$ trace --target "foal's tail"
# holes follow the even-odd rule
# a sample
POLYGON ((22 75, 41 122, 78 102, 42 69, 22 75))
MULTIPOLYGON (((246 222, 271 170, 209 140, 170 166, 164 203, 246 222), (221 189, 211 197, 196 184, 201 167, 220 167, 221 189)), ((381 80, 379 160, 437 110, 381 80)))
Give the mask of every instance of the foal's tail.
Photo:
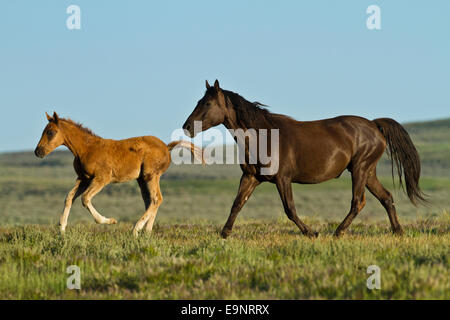
POLYGON ((177 140, 179 141, 174 141, 168 144, 167 146, 169 150, 170 151, 174 149, 176 147, 182 147, 186 148, 191 151, 191 152, 195 159, 199 160, 204 165, 206 164, 203 153, 203 149, 197 146, 190 142, 183 140, 177 140))
POLYGON ((386 151, 391 160, 392 170, 392 176, 394 179, 394 161, 397 168, 397 172, 399 177, 401 187, 403 188, 402 173, 404 174, 407 194, 411 202, 416 206, 418 202, 423 203, 428 202, 425 195, 421 190, 419 186, 419 181, 421 170, 420 157, 409 135, 403 126, 394 120, 389 118, 382 118, 373 120, 386 139, 387 147, 386 151))

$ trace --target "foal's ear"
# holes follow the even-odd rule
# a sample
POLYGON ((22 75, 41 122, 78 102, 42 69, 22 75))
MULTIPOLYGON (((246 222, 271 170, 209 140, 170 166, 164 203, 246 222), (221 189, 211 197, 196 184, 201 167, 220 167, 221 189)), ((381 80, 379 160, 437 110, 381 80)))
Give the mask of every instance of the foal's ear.
POLYGON ((218 90, 220 89, 219 82, 216 78, 214 85, 215 89, 218 90))
POLYGON ((56 123, 57 124, 59 120, 59 117, 55 111, 53 114, 53 119, 54 123, 56 123))
POLYGON ((208 82, 208 80, 206 80, 206 88, 209 89, 210 89, 211 86, 210 85, 208 82))
POLYGON ((53 119, 51 116, 50 117, 46 111, 45 114, 47 118, 47 119, 50 123, 53 119))

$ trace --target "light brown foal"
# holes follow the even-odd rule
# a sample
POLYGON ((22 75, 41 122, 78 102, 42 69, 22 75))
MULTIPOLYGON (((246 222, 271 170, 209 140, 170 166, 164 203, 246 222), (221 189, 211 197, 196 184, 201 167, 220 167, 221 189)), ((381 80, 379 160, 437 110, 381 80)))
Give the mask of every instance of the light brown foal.
POLYGON ((55 112, 52 117, 47 114, 48 123, 35 150, 35 156, 43 158, 59 146, 64 145, 74 154, 74 168, 78 177, 74 187, 67 195, 63 212, 60 218, 60 228, 61 232, 65 231, 71 207, 76 198, 82 195, 82 203, 89 211, 98 224, 113 224, 117 223, 116 219, 103 217, 94 207, 91 202, 92 198, 110 183, 120 183, 136 179, 139 185, 146 210, 133 229, 133 233, 136 237, 145 224, 146 230, 149 234, 152 230, 157 211, 163 200, 159 183, 161 175, 167 170, 171 162, 170 151, 177 146, 188 148, 195 157, 204 163, 202 150, 191 143, 186 141, 174 141, 167 145, 155 136, 145 136, 119 140, 104 139, 96 135, 86 128, 68 119, 60 118, 55 112))

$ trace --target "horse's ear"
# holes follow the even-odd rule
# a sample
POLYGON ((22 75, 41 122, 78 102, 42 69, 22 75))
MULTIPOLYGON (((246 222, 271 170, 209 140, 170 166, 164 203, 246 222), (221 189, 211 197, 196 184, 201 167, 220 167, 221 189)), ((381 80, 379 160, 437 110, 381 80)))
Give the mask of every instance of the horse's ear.
POLYGON ((59 120, 59 117, 56 112, 54 112, 53 117, 53 121, 57 124, 59 120))
POLYGON ((48 121, 51 122, 53 119, 51 116, 50 117, 46 111, 45 113, 48 121))
POLYGON ((211 86, 210 85, 207 79, 206 81, 206 88, 209 89, 210 89, 211 86))
POLYGON ((215 89, 218 90, 220 89, 219 82, 216 78, 214 85, 215 89))

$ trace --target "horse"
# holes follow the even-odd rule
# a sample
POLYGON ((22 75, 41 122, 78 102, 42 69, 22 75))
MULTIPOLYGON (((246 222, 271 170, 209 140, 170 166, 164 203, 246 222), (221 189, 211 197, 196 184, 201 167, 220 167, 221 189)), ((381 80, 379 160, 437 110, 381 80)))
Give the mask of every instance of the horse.
POLYGON ((246 130, 278 129, 278 170, 271 174, 261 174, 261 169, 265 166, 260 159, 251 163, 247 160, 249 153, 247 143, 234 137, 240 149, 245 151, 245 161, 240 164, 242 175, 237 195, 232 206, 228 219, 221 232, 222 238, 227 238, 231 233, 236 217, 257 186, 263 182, 269 182, 275 184, 283 204, 285 213, 290 220, 294 222, 303 234, 309 237, 317 237, 318 233, 314 231, 298 218, 293 198, 291 183, 308 184, 315 184, 339 177, 346 168, 351 173, 352 189, 352 199, 349 213, 333 234, 337 237, 342 236, 353 220, 366 204, 365 187, 375 196, 386 210, 394 234, 400 235, 404 233, 398 219, 392 195, 377 179, 376 168, 378 162, 385 150, 391 158, 392 176, 394 180, 394 162, 397 168, 400 184, 403 188, 402 173, 404 174, 407 195, 413 204, 428 202, 419 186, 419 181, 421 168, 419 155, 407 131, 395 119, 383 118, 372 120, 356 116, 340 116, 333 118, 314 121, 298 121, 288 116, 269 112, 262 103, 248 101, 237 93, 221 89, 217 79, 212 87, 206 80, 206 92, 187 119, 183 126, 185 133, 192 138, 197 134, 194 129, 194 121, 201 121, 201 131, 222 124, 232 133, 239 129, 246 130))
POLYGON ((104 139, 96 135, 90 130, 80 124, 68 119, 60 118, 55 111, 52 117, 46 113, 48 123, 44 129, 40 140, 35 150, 35 155, 40 158, 44 158, 59 146, 64 145, 71 151, 74 156, 73 166, 77 175, 75 185, 66 196, 63 213, 60 218, 60 231, 64 233, 72 204, 78 197, 82 195, 82 204, 92 215, 97 224, 116 224, 117 220, 113 218, 107 218, 101 215, 93 206, 91 200, 97 194, 107 185, 111 183, 120 183, 132 180, 137 180, 145 206, 146 211, 133 228, 134 237, 138 235, 146 224, 146 233, 151 233, 158 208, 162 204, 163 200, 160 188, 160 177, 169 168, 171 161, 171 150, 177 147, 188 148, 194 157, 200 161, 204 162, 201 149, 188 141, 175 141, 168 144, 153 136, 144 136, 120 140, 104 139))

